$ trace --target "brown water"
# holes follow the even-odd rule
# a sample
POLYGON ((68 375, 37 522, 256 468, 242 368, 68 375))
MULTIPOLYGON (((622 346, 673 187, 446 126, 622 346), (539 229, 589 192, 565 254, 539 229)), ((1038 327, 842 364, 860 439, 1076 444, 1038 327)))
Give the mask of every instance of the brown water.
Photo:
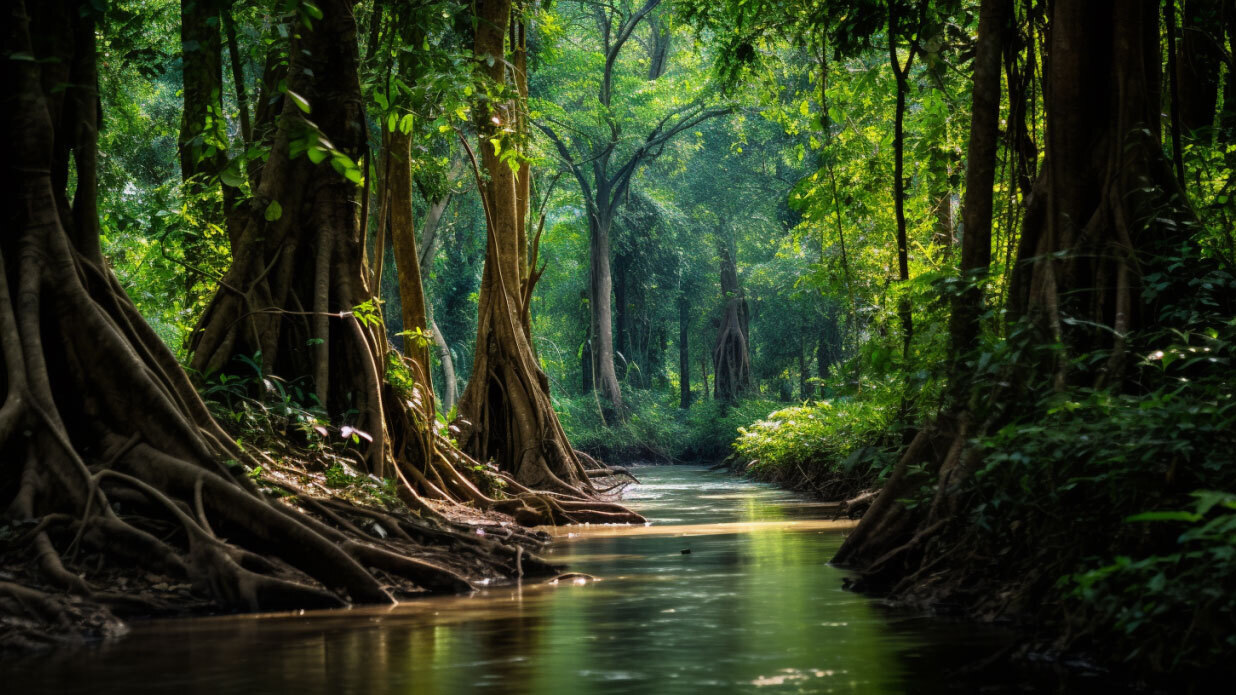
POLYGON ((1098 679, 1020 673, 1005 667, 972 669, 1007 641, 998 630, 928 620, 891 611, 874 600, 841 590, 843 573, 827 564, 851 524, 827 520, 826 508, 782 491, 690 467, 646 467, 636 470, 643 483, 628 490, 625 499, 651 521, 647 527, 562 527, 548 557, 602 581, 488 589, 472 596, 425 600, 390 608, 139 623, 128 636, 112 643, 0 665, 0 693, 179 693, 513 693, 787 693, 1098 692, 1098 679))

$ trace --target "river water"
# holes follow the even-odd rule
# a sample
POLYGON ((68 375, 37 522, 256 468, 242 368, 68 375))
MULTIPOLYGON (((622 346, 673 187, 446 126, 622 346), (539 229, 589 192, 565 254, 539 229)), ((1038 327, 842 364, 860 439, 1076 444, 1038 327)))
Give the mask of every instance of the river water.
POLYGON ((1101 679, 1021 672, 1002 666, 974 669, 1008 641, 1000 630, 934 621, 892 610, 872 599, 842 590, 843 572, 826 564, 852 524, 828 520, 828 508, 780 490, 693 467, 637 467, 642 484, 628 488, 624 499, 651 521, 646 527, 563 527, 547 556, 600 581, 493 588, 472 596, 422 600, 391 608, 142 623, 113 643, 0 665, 0 693, 161 693, 226 695, 232 693, 443 693, 565 694, 580 693, 844 693, 1099 692, 1101 679))

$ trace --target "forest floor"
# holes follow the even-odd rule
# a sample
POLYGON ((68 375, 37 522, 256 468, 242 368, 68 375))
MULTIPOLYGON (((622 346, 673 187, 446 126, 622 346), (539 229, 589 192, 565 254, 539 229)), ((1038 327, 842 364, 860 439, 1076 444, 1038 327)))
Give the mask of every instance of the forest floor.
MULTIPOLYGON (((464 580, 452 589, 463 593, 476 586, 555 576, 561 571, 535 555, 551 538, 545 531, 523 528, 510 516, 463 505, 424 501, 428 508, 418 514, 367 477, 349 475, 345 466, 325 455, 310 465, 318 471, 305 470, 304 461, 250 473, 274 505, 282 505, 320 521, 374 538, 398 553, 452 572, 464 580)), ((0 524, 0 659, 49 648, 69 647, 124 635, 127 621, 250 612, 255 608, 224 599, 225 591, 135 563, 119 561, 114 554, 87 545, 63 558, 66 570, 85 581, 89 592, 69 592, 49 581, 40 568, 40 557, 26 540, 35 533, 29 524, 0 524)), ((431 590, 399 575, 371 568, 394 599, 403 601, 442 592, 442 586, 431 590)), ((291 581, 305 581, 305 575, 287 566, 276 572, 291 581)), ((115 511, 123 517, 127 511, 122 506, 115 511)))

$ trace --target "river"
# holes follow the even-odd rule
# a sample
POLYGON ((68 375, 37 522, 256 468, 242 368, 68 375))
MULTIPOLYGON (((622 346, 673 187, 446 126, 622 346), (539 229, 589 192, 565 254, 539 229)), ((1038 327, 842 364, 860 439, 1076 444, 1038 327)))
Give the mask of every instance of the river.
POLYGON ((828 508, 778 489, 687 466, 635 468, 642 483, 627 489, 625 500, 650 520, 643 527, 561 527, 547 557, 599 580, 486 589, 471 596, 423 600, 388 608, 138 623, 128 636, 107 644, 61 652, 0 666, 3 693, 162 693, 227 695, 233 693, 425 693, 571 694, 576 693, 842 693, 1101 692, 1103 679, 1041 670, 1023 672, 1000 663, 974 669, 1008 642, 1009 635, 998 629, 928 619, 886 607, 877 600, 842 590, 843 572, 826 564, 852 524, 828 519, 828 508))

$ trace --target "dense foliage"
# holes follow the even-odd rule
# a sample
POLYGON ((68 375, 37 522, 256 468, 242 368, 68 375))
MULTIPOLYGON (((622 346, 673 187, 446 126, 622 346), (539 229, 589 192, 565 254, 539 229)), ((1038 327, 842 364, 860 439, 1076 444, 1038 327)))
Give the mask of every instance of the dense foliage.
MULTIPOLYGON (((330 164, 363 189, 370 261, 381 281, 373 301, 353 307, 398 347, 435 345, 432 377, 440 394, 449 380, 461 393, 482 346, 475 345, 490 213, 476 193, 492 181, 475 163, 484 153, 531 175, 525 274, 529 340, 566 436, 575 448, 611 460, 730 461, 746 473, 841 501, 873 492, 895 475, 910 488, 897 502, 909 510, 931 506, 944 485, 924 456, 894 473, 907 445, 940 414, 963 410, 984 424, 959 434, 967 476, 956 481, 958 518, 931 553, 965 544, 977 615, 1008 614, 1062 626, 1055 647, 1104 650, 1163 669, 1215 665, 1236 646, 1236 599, 1222 588, 1236 582, 1236 503, 1233 278, 1236 165, 1236 75, 1226 48, 1216 57, 1187 36, 1204 32, 1218 46, 1232 45, 1232 18, 1207 23, 1203 3, 1185 2, 1182 20, 1159 23, 1154 54, 1170 84, 1157 95, 1170 126, 1153 145, 1172 166, 1174 184, 1138 183, 1173 202, 1125 223, 1179 242, 1139 247, 1139 301, 1154 316, 1131 332, 1067 304, 1053 335, 1019 306, 1014 274, 1034 262, 1024 246, 1047 148, 1047 2, 1011 2, 1001 75, 989 265, 961 272, 965 189, 980 3, 853 0, 778 2, 644 1, 523 3, 516 14, 527 32, 526 129, 506 124, 472 151, 478 115, 519 88, 478 79, 467 4, 425 1, 397 28, 386 2, 357 3, 366 153, 350 157, 310 128, 294 155, 330 164), (426 309, 431 332, 404 327, 395 250, 380 243, 386 204, 374 184, 387 141, 398 132, 408 139, 418 241, 426 309), (950 343, 957 298, 981 292, 974 342, 950 343), (1176 63, 1211 60, 1214 75, 1203 80, 1176 63), (1200 124, 1196 120, 1198 91, 1211 94, 1200 124), (1072 337, 1085 330, 1104 336, 1085 345, 1072 337), (1120 361, 1119 375, 1090 378, 1120 361)), ((192 329, 233 261, 223 206, 233 196, 262 201, 251 168, 270 157, 269 142, 242 125, 287 93, 287 80, 264 81, 272 66, 286 66, 290 35, 320 12, 311 2, 222 2, 212 18, 230 26, 217 110, 191 146, 223 156, 222 169, 188 176, 180 169, 183 68, 179 4, 165 0, 112 0, 99 25, 100 94, 99 231, 105 256, 139 311, 182 360, 192 329)), ((355 430, 328 415, 308 384, 267 379, 259 355, 241 354, 231 363, 245 376, 197 375, 217 417, 264 440, 295 435, 302 446, 335 452, 355 430)), ((388 499, 390 481, 360 479, 340 468, 325 479, 388 499)), ((447 437, 458 412, 447 405, 432 428, 447 437)), ((266 204, 267 222, 286 214, 266 204)))

